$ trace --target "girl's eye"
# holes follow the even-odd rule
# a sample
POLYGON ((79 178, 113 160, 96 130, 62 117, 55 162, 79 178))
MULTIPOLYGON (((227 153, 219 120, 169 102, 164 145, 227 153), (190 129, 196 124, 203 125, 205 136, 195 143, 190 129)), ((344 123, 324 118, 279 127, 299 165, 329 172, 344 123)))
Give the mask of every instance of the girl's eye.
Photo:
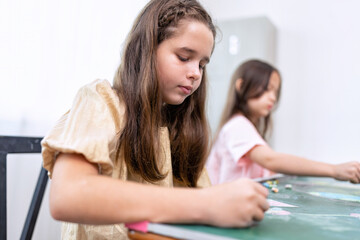
POLYGON ((179 60, 184 62, 188 61, 188 58, 183 57, 178 55, 179 60))

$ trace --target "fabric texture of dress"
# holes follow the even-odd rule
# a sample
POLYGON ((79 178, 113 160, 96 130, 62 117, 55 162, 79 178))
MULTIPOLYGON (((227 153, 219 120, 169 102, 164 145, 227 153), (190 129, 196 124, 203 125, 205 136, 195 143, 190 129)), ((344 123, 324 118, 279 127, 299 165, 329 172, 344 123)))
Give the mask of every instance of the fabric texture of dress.
POLYGON ((257 145, 267 145, 254 126, 246 117, 239 115, 235 115, 223 126, 219 133, 217 138, 212 147, 211 152, 208 158, 206 167, 212 184, 217 184, 234 180, 238 178, 253 178, 266 177, 271 175, 271 172, 263 167, 247 158, 246 154, 257 145))
MULTIPOLYGON (((42 142, 42 148, 43 164, 44 168, 48 170, 49 176, 51 178, 55 160, 58 153, 74 153, 81 154, 90 162, 98 165, 100 174, 104 175, 124 181, 131 181, 146 184, 150 184, 137 175, 133 175, 128 171, 122 155, 117 160, 115 159, 117 143, 119 136, 124 125, 124 118, 125 106, 119 101, 119 97, 108 81, 104 80, 97 80, 79 89, 71 109, 61 117, 53 128, 45 137, 42 142)), ((62 239, 71 240, 120 239, 128 239, 127 234, 127 230, 123 224, 105 225, 88 225, 64 222, 62 226, 62 239)), ((160 128, 161 150, 159 154, 159 165, 163 172, 168 172, 166 178, 156 183, 156 185, 167 187, 178 186, 173 180, 169 134, 167 127, 160 128)), ((211 185, 205 169, 198 181, 198 187, 206 187, 211 185)), ((106 191, 105 185, 103 190, 106 191)))

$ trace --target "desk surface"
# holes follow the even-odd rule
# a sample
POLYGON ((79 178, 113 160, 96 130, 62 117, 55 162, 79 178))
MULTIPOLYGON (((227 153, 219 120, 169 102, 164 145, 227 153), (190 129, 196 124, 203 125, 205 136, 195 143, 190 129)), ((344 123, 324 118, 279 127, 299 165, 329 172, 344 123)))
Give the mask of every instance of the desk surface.
POLYGON ((275 239, 360 239, 360 185, 354 185, 350 183, 342 182, 327 178, 291 177, 286 177, 279 180, 278 188, 280 192, 276 193, 270 192, 268 198, 283 203, 296 207, 280 206, 273 205, 266 213, 264 218, 261 222, 251 227, 243 229, 237 229, 233 228, 229 229, 200 225, 188 225, 166 224, 166 225, 177 228, 177 236, 171 236, 174 237, 192 239, 191 235, 201 234, 193 238, 197 240, 202 239, 201 235, 204 234, 203 239, 209 239, 210 235, 214 239, 266 239, 270 240, 275 239), (292 184, 292 190, 285 189, 285 184, 292 184), (185 232, 181 237, 181 230, 185 232))

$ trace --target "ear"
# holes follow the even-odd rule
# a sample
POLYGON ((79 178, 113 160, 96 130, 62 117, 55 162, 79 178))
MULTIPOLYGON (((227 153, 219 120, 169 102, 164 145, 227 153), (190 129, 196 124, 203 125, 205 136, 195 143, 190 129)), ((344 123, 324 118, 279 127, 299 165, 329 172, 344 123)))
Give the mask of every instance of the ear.
POLYGON ((243 80, 240 78, 236 80, 235 83, 235 87, 237 92, 240 92, 241 87, 242 83, 243 80))

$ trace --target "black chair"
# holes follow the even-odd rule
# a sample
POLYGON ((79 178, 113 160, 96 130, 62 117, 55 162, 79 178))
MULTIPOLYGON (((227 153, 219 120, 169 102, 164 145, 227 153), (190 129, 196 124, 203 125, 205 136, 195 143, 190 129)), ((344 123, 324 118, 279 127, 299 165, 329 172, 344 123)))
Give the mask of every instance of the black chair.
MULTIPOLYGON (((5 240, 7 237, 7 205, 6 198, 7 200, 6 178, 6 174, 7 170, 6 168, 7 154, 36 153, 41 153, 41 147, 40 143, 43 138, 37 137, 28 137, 6 136, 0 136, 0 239, 5 240)), ((29 208, 20 239, 23 240, 29 240, 31 239, 38 215, 48 179, 47 171, 42 167, 39 176, 33 195, 31 203, 29 208)))

